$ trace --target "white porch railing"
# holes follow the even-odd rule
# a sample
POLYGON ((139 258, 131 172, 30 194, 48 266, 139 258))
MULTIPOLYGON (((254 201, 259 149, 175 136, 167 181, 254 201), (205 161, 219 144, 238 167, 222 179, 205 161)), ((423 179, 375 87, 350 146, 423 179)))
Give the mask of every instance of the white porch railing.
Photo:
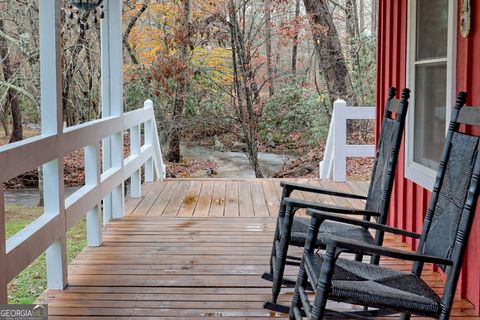
POLYGON ((375 119, 375 107, 347 107, 346 101, 338 100, 334 103, 334 110, 329 130, 328 137, 323 159, 320 163, 320 179, 333 179, 333 181, 342 182, 346 181, 346 161, 347 157, 375 157, 375 145, 351 145, 347 144, 347 120, 375 119))
MULTIPOLYGON (((141 197, 141 169, 144 165, 146 182, 166 176, 160 147, 152 101, 148 100, 143 108, 118 116, 108 117, 65 129, 57 134, 40 136, 17 143, 0 147, 0 182, 2 183, 32 169, 44 166, 44 175, 49 175, 48 183, 44 183, 45 199, 44 214, 10 239, 5 240, 5 208, 3 186, 0 190, 0 289, 1 303, 5 303, 7 295, 7 284, 38 257, 47 250, 47 274, 66 272, 66 232, 83 217, 87 216, 87 241, 89 246, 100 246, 102 242, 102 200, 108 197, 112 191, 122 185, 126 179, 131 178, 131 197, 141 197), (65 200, 63 186, 63 164, 64 155, 83 148, 85 152, 85 185, 65 200), (124 158, 123 145, 106 150, 104 145, 103 154, 108 153, 112 163, 117 164, 101 172, 101 142, 111 137, 120 135, 122 142, 124 130, 130 130, 131 150, 129 157, 124 158), (49 171, 49 164, 55 164, 56 172, 49 171), (142 128, 144 133, 144 144, 141 143, 142 128), (51 248, 58 242, 61 248, 51 248), (121 152, 110 152, 116 150, 121 152)), ((112 207, 119 208, 123 212, 115 212, 115 217, 123 217, 124 196, 115 198, 112 207)), ((111 217, 105 217, 103 221, 108 221, 111 217)))

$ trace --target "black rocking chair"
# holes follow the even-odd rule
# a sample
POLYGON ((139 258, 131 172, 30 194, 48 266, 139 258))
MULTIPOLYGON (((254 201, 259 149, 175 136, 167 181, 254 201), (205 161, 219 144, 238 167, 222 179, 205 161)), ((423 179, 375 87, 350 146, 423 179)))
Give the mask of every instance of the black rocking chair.
POLYGON ((365 221, 360 221, 336 214, 315 210, 307 210, 308 214, 312 216, 306 243, 290 311, 290 319, 303 319, 303 313, 311 320, 322 319, 334 311, 326 309, 327 300, 338 301, 377 309, 356 311, 348 314, 350 318, 370 319, 371 315, 385 310, 401 314, 400 319, 409 319, 411 314, 448 320, 451 311, 456 287, 475 212, 479 191, 480 159, 480 137, 458 132, 461 124, 480 126, 480 108, 462 107, 466 100, 466 93, 459 93, 451 120, 432 195, 426 215, 422 233, 418 234, 365 221), (317 234, 326 220, 357 225, 420 240, 419 246, 416 253, 387 248, 334 236, 319 237, 326 247, 325 255, 314 253, 318 239, 317 234), (345 252, 360 254, 379 255, 414 262, 412 272, 404 272, 338 257, 345 252), (437 264, 446 274, 445 289, 440 297, 420 277, 425 263, 437 264), (310 303, 306 291, 307 284, 315 290, 313 307, 310 303))
MULTIPOLYGON (((386 223, 398 155, 402 138, 410 93, 408 89, 403 89, 401 100, 395 99, 396 89, 390 87, 384 117, 368 195, 363 196, 329 190, 317 187, 286 182, 281 183, 283 188, 282 201, 279 211, 270 261, 270 271, 263 274, 262 278, 272 282, 272 299, 264 304, 264 308, 279 312, 288 313, 289 307, 277 304, 277 300, 283 285, 293 287, 295 283, 294 279, 283 278, 286 265, 300 266, 300 257, 286 256, 289 245, 304 247, 309 223, 309 218, 294 217, 296 210, 303 208, 312 208, 337 213, 363 216, 363 220, 369 221, 373 216, 377 223, 384 224, 386 223), (340 197, 366 200, 365 210, 360 210, 331 206, 320 203, 288 198, 296 190, 340 197), (396 112, 396 119, 392 116, 396 112)), ((383 239, 383 231, 376 232, 374 239, 367 228, 346 225, 333 222, 323 224, 320 232, 340 236, 345 236, 371 244, 382 245, 383 239)), ((378 264, 378 256, 372 256, 372 263, 378 264)), ((358 255, 356 260, 361 260, 363 255, 358 255)))

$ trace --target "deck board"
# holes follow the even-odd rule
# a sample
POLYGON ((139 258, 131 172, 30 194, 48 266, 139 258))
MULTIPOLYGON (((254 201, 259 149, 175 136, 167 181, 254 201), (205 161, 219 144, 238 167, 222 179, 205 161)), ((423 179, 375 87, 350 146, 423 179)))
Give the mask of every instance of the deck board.
POLYGON ((225 216, 234 217, 238 217, 239 215, 239 185, 237 181, 227 181, 226 186, 226 191, 225 212, 225 216))
POLYGON ((217 181, 214 185, 214 189, 212 201, 209 216, 220 217, 224 215, 225 211, 226 186, 226 182, 224 181, 217 181))
POLYGON ((193 216, 195 209, 202 187, 202 181, 191 181, 189 189, 186 193, 179 211, 177 215, 180 216, 193 216))
MULTIPOLYGON (((227 181, 218 179, 205 181, 193 180, 164 181, 157 184, 127 206, 132 212, 123 219, 113 221, 106 226, 103 235, 104 243, 102 247, 85 249, 69 266, 69 286, 63 291, 46 291, 38 300, 49 304, 50 319, 124 319, 131 318, 154 319, 229 319, 286 319, 285 315, 272 313, 262 308, 263 302, 269 299, 271 291, 270 283, 261 279, 260 275, 267 270, 280 196, 277 180, 233 180, 227 181)), ((465 300, 456 300, 451 319, 472 319, 480 320, 471 304, 465 300)), ((443 289, 442 277, 427 264, 423 277, 438 293, 443 289)), ((381 264, 397 269, 408 271, 411 267, 410 263, 386 258, 381 264)), ((399 239, 388 235, 385 241, 386 246, 402 249, 407 248, 399 239)), ((284 289, 278 301, 288 305, 292 294, 292 289, 284 289)), ((354 191, 365 190, 365 186, 346 184, 342 190, 354 191)), ((287 267, 286 275, 292 277, 296 275, 296 267, 287 267)), ((350 309, 351 305, 334 303, 330 307, 350 309)), ((299 194, 303 199, 326 199, 316 196, 299 194)), ((325 187, 334 188, 333 184, 321 182, 325 187)), ((326 197, 330 201, 335 203, 335 197, 326 197)))
POLYGON ((253 199, 251 193, 251 182, 249 181, 240 181, 239 184, 238 200, 239 204, 239 215, 242 217, 253 217, 255 214, 253 204, 253 199))

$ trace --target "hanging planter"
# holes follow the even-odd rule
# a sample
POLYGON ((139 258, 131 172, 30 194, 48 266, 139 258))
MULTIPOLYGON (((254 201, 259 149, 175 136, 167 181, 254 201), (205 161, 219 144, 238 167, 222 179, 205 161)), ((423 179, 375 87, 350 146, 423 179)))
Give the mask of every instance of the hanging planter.
POLYGON ((96 9, 99 5, 100 6, 103 1, 104 0, 93 0, 95 1, 89 0, 81 0, 79 1, 70 1, 70 5, 80 10, 92 11, 96 9))
POLYGON ((104 17, 103 6, 102 4, 103 0, 81 0, 79 1, 69 1, 67 12, 68 17, 72 20, 77 20, 77 22, 80 27, 80 29, 85 30, 89 29, 89 25, 88 22, 82 19, 80 11, 86 11, 93 16, 93 23, 96 24, 104 17))

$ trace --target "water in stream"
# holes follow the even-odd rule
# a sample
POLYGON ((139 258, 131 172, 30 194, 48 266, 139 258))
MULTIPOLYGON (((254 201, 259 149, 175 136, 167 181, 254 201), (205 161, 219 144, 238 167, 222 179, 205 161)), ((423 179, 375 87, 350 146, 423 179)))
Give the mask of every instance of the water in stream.
MULTIPOLYGON (((193 159, 213 161, 218 164, 218 168, 216 168, 217 174, 215 177, 222 178, 255 178, 255 174, 245 153, 241 152, 226 152, 216 151, 212 149, 196 145, 182 145, 181 150, 182 154, 185 159, 193 159)), ((295 157, 270 153, 259 153, 259 159, 262 171, 266 177, 270 176, 275 172, 279 170, 285 165, 296 159, 295 157)), ((205 175, 197 177, 209 177, 205 171, 205 175)))
MULTIPOLYGON (((196 175, 197 178, 207 177, 224 178, 255 178, 255 174, 244 152, 226 152, 216 151, 212 149, 196 145, 181 145, 181 151, 185 159, 190 159, 207 160, 215 162, 219 166, 214 170, 218 173, 212 177, 206 172, 202 175, 196 175)), ((18 205, 30 207, 35 207, 39 202, 39 192, 35 189, 23 189, 19 190, 9 190, 5 191, 5 205, 18 205)), ((292 156, 281 155, 269 153, 258 153, 262 171, 266 177, 270 176, 287 164, 296 158, 292 156)), ((66 188, 65 193, 67 197, 79 189, 77 188, 66 188)))
MULTIPOLYGON (((6 190, 4 194, 5 200, 5 205, 13 205, 29 207, 35 207, 38 205, 40 198, 38 189, 19 189, 17 190, 6 190)), ((65 196, 67 197, 71 195, 80 188, 77 187, 66 187, 65 190, 65 196)))

